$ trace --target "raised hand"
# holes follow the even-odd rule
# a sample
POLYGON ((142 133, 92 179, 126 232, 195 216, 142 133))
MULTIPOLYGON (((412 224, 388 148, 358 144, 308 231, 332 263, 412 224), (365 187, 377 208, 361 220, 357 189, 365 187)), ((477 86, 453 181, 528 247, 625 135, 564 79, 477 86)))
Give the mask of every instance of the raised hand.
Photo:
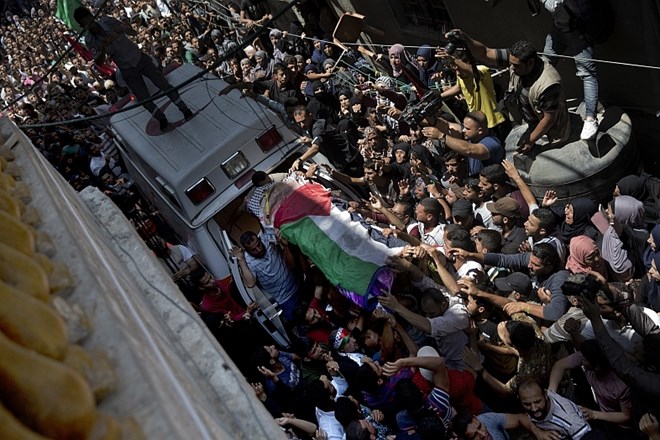
POLYGON ((387 376, 392 376, 396 374, 398 372, 404 367, 404 362, 400 359, 397 360, 393 362, 389 362, 385 363, 382 367, 383 373, 387 376))
POLYGON ((409 194, 410 194, 410 183, 408 179, 403 179, 398 182, 400 196, 405 196, 409 194))
POLYGON ((520 178, 520 174, 519 172, 513 163, 506 159, 502 161, 502 165, 507 175, 513 180, 520 178))
POLYGON ((547 191, 546 191, 542 200, 541 206, 544 207, 548 207, 554 205, 557 201, 558 200, 557 195, 555 190, 549 190, 547 191))
POLYGON ((563 326, 563 329, 569 334, 581 333, 580 332, 581 328, 581 324, 580 321, 574 318, 568 318, 565 322, 563 326))

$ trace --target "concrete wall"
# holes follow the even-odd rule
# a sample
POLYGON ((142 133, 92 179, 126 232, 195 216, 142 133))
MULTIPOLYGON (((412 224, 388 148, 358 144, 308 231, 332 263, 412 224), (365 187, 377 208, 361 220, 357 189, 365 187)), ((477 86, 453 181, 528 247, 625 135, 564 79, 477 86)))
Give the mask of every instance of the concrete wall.
POLYGON ((22 180, 31 191, 29 206, 38 209, 42 221, 38 232, 48 234, 54 243, 53 261, 66 265, 76 282, 71 288, 57 293, 58 298, 81 310, 91 323, 91 334, 71 342, 80 342, 91 354, 101 352, 110 359, 118 378, 116 388, 98 404, 100 409, 121 420, 132 416, 147 439, 277 439, 285 437, 236 367, 183 296, 127 219, 106 196, 95 188, 89 188, 79 195, 31 144, 29 140, 12 122, 5 118, 0 121, 0 143, 11 148, 22 180))

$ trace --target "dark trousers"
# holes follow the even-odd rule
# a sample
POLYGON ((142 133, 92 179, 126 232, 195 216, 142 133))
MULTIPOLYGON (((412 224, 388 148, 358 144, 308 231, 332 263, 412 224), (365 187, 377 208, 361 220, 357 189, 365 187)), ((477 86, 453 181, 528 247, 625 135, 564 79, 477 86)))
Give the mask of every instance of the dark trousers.
MULTIPOLYGON (((135 67, 121 69, 121 75, 128 86, 139 102, 144 101, 151 97, 146 83, 144 77, 148 78, 162 91, 168 90, 172 87, 163 74, 159 71, 150 58, 150 57, 143 53, 139 62, 135 67)), ((172 89, 167 95, 182 112, 188 108, 181 99, 177 89, 172 89)), ((153 115, 158 116, 162 114, 153 101, 143 102, 143 106, 153 115)))

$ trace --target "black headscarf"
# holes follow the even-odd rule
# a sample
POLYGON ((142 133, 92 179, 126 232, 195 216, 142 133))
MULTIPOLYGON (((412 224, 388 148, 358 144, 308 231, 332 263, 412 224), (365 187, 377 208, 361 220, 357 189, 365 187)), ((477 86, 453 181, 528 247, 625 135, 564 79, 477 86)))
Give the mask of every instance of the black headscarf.
POLYGON ((641 201, 645 200, 647 196, 646 178, 639 176, 633 175, 629 175, 624 177, 617 182, 617 186, 621 195, 626 195, 631 196, 641 201))
POLYGON ((597 234, 591 223, 591 217, 596 213, 597 209, 596 204, 590 199, 581 197, 570 200, 569 204, 573 207, 573 222, 569 225, 564 221, 560 226, 557 236, 564 244, 568 246, 571 238, 581 235, 585 235, 595 240, 597 234))
POLYGON ((660 218, 660 195, 657 189, 657 185, 649 184, 648 176, 642 176, 630 175, 624 177, 617 182, 617 186, 619 190, 620 195, 627 195, 635 198, 644 204, 644 221, 648 229, 652 228, 660 218))

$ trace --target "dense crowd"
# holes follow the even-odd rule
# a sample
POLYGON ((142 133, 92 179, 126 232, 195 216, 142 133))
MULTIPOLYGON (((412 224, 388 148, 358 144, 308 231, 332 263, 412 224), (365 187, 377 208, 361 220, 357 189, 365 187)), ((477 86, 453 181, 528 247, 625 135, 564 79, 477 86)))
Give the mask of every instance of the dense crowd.
MULTIPOLYGON (((290 438, 403 439, 503 439, 531 434, 540 439, 659 438, 660 292, 660 180, 651 176, 628 176, 613 184, 611 202, 582 197, 560 202, 553 190, 537 199, 512 162, 505 160, 504 140, 513 125, 527 124, 516 154, 528 154, 544 143, 559 148, 569 140, 570 126, 560 75, 526 40, 516 42, 508 49, 493 49, 456 30, 445 48, 390 46, 381 54, 336 46, 313 7, 303 23, 275 23, 237 52, 235 47, 273 15, 264 2, 245 0, 216 9, 173 2, 131 2, 112 9, 112 16, 137 32, 133 39, 159 68, 189 62, 208 69, 235 89, 277 111, 299 134, 304 148, 287 173, 269 175, 258 170, 252 177, 253 188, 245 198, 245 209, 261 221, 262 233, 246 232, 232 251, 248 288, 257 285, 278 301, 292 344, 286 348, 274 346, 252 316, 259 306, 237 302, 234 279, 215 280, 190 250, 150 234, 148 243, 165 262, 184 292, 250 382, 256 394, 290 438), (333 207, 350 214, 351 221, 388 250, 387 269, 395 275, 390 288, 377 293, 377 301, 359 303, 350 293, 328 281, 327 270, 274 230, 263 204, 288 180, 299 186, 314 185, 320 166, 311 160, 322 154, 327 160, 325 173, 363 193, 363 201, 333 199, 333 207), (506 111, 500 109, 489 68, 476 63, 511 67, 506 111)), ((54 4, 41 1, 7 16, 2 33, 2 93, 7 115, 23 126, 81 118, 76 124, 24 129, 31 140, 76 189, 97 185, 125 209, 138 200, 113 148, 107 118, 88 121, 85 117, 112 112, 128 94, 112 60, 94 64, 95 53, 53 16, 54 4)), ((548 41, 571 42, 575 54, 589 52, 588 35, 570 24, 555 0, 542 2, 556 20, 548 41)), ((590 107, 598 88, 593 65, 578 65, 590 107)), ((588 142, 598 130, 595 111, 587 110, 582 136, 588 142)))

